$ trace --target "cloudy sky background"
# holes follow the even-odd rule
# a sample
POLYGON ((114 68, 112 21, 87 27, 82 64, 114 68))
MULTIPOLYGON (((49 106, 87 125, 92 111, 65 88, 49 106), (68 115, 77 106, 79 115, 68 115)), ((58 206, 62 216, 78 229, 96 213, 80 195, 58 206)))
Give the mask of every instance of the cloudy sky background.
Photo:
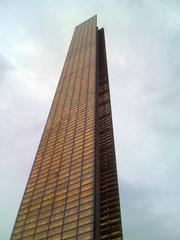
POLYGON ((0 155, 0 239, 4 240, 9 239, 18 209, 43 129, 55 91, 74 28, 78 24, 95 14, 98 14, 98 26, 105 28, 114 125, 121 198, 122 217, 124 240, 180 240, 180 190, 179 186, 180 176, 180 93, 180 1, 170 0, 140 0, 82 1, 37 0, 28 1, 14 0, 0 0, 0 7, 0 116, 0 132, 1 136, 0 155))

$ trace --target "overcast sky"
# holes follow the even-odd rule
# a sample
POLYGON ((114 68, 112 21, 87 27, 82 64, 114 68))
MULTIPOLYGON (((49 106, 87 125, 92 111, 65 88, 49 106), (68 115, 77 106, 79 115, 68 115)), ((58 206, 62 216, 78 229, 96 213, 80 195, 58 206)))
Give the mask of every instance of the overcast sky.
POLYGON ((107 1, 99 0, 87 1, 33 0, 29 1, 19 0, 0 0, 0 126, 1 141, 0 146, 0 239, 4 240, 9 239, 38 145, 62 68, 72 35, 75 26, 95 14, 98 14, 98 26, 105 29, 112 103, 113 117, 121 200, 122 217, 124 240, 180 240, 180 234, 180 109, 180 0, 116 0, 107 1))

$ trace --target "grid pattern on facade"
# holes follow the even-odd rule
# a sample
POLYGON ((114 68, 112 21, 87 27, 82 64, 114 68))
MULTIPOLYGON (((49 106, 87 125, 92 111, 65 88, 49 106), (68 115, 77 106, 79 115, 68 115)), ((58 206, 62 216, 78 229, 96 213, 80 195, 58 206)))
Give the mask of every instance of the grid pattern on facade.
POLYGON ((117 175, 114 144, 112 120, 110 98, 109 87, 107 66, 106 57, 105 43, 104 34, 104 30, 100 29, 98 32, 98 48, 99 57, 98 61, 99 77, 99 85, 98 110, 99 120, 98 118, 99 126, 99 167, 100 175, 99 173, 100 205, 100 235, 102 240, 107 240, 111 239, 115 240, 122 240, 122 234, 121 223, 120 210, 119 197, 117 175))
POLYGON ((12 234, 11 239, 76 239, 81 240, 93 238, 94 206, 94 165, 95 151, 94 144, 95 132, 94 128, 95 120, 95 82, 96 60, 96 17, 94 17, 76 27, 67 56, 62 73, 61 77, 41 140, 34 163, 20 207, 12 234))

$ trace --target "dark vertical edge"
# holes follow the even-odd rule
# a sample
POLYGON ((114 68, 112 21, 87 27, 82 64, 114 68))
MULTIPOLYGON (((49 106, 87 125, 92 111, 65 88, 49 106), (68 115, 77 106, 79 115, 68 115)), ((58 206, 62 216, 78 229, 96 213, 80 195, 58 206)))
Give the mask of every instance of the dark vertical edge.
POLYGON ((95 94, 95 183, 94 188, 95 186, 94 193, 94 235, 94 239, 100 239, 100 188, 99 183, 100 185, 99 174, 100 174, 99 167, 99 122, 98 124, 99 120, 99 63, 98 38, 98 28, 96 28, 96 79, 95 88, 96 86, 95 92, 96 96, 95 94))
POLYGON ((110 111, 111 115, 111 121, 112 131, 112 135, 113 155, 115 167, 116 171, 114 173, 116 176, 118 188, 117 187, 117 192, 119 199, 119 205, 120 221, 120 226, 121 240, 123 240, 122 222, 121 213, 121 208, 120 199, 119 188, 118 177, 117 170, 116 153, 115 148, 114 133, 113 129, 112 112, 111 101, 110 90, 109 83, 108 68, 107 63, 106 46, 105 37, 104 28, 101 28, 99 31, 99 39, 100 37, 102 42, 101 42, 103 50, 103 52, 105 60, 105 65, 107 77, 107 81, 109 96, 110 111))

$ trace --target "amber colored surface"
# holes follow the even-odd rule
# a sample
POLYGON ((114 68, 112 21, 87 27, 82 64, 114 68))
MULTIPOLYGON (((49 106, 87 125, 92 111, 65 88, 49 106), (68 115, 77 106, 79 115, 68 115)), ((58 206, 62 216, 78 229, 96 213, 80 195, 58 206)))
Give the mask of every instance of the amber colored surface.
POLYGON ((42 137, 28 182, 16 220, 11 239, 93 239, 94 196, 94 161, 95 153, 94 148, 95 100, 95 82, 96 40, 96 17, 94 17, 76 27, 70 46, 64 66, 54 99, 42 137))
POLYGON ((76 27, 74 33, 56 92, 38 149, 33 166, 18 213, 11 237, 12 240, 33 240, 48 239, 59 240, 63 239, 74 240, 122 240, 122 233, 120 208, 117 175, 111 109, 107 66, 104 33, 103 29, 98 30, 96 23, 96 15, 76 27))

